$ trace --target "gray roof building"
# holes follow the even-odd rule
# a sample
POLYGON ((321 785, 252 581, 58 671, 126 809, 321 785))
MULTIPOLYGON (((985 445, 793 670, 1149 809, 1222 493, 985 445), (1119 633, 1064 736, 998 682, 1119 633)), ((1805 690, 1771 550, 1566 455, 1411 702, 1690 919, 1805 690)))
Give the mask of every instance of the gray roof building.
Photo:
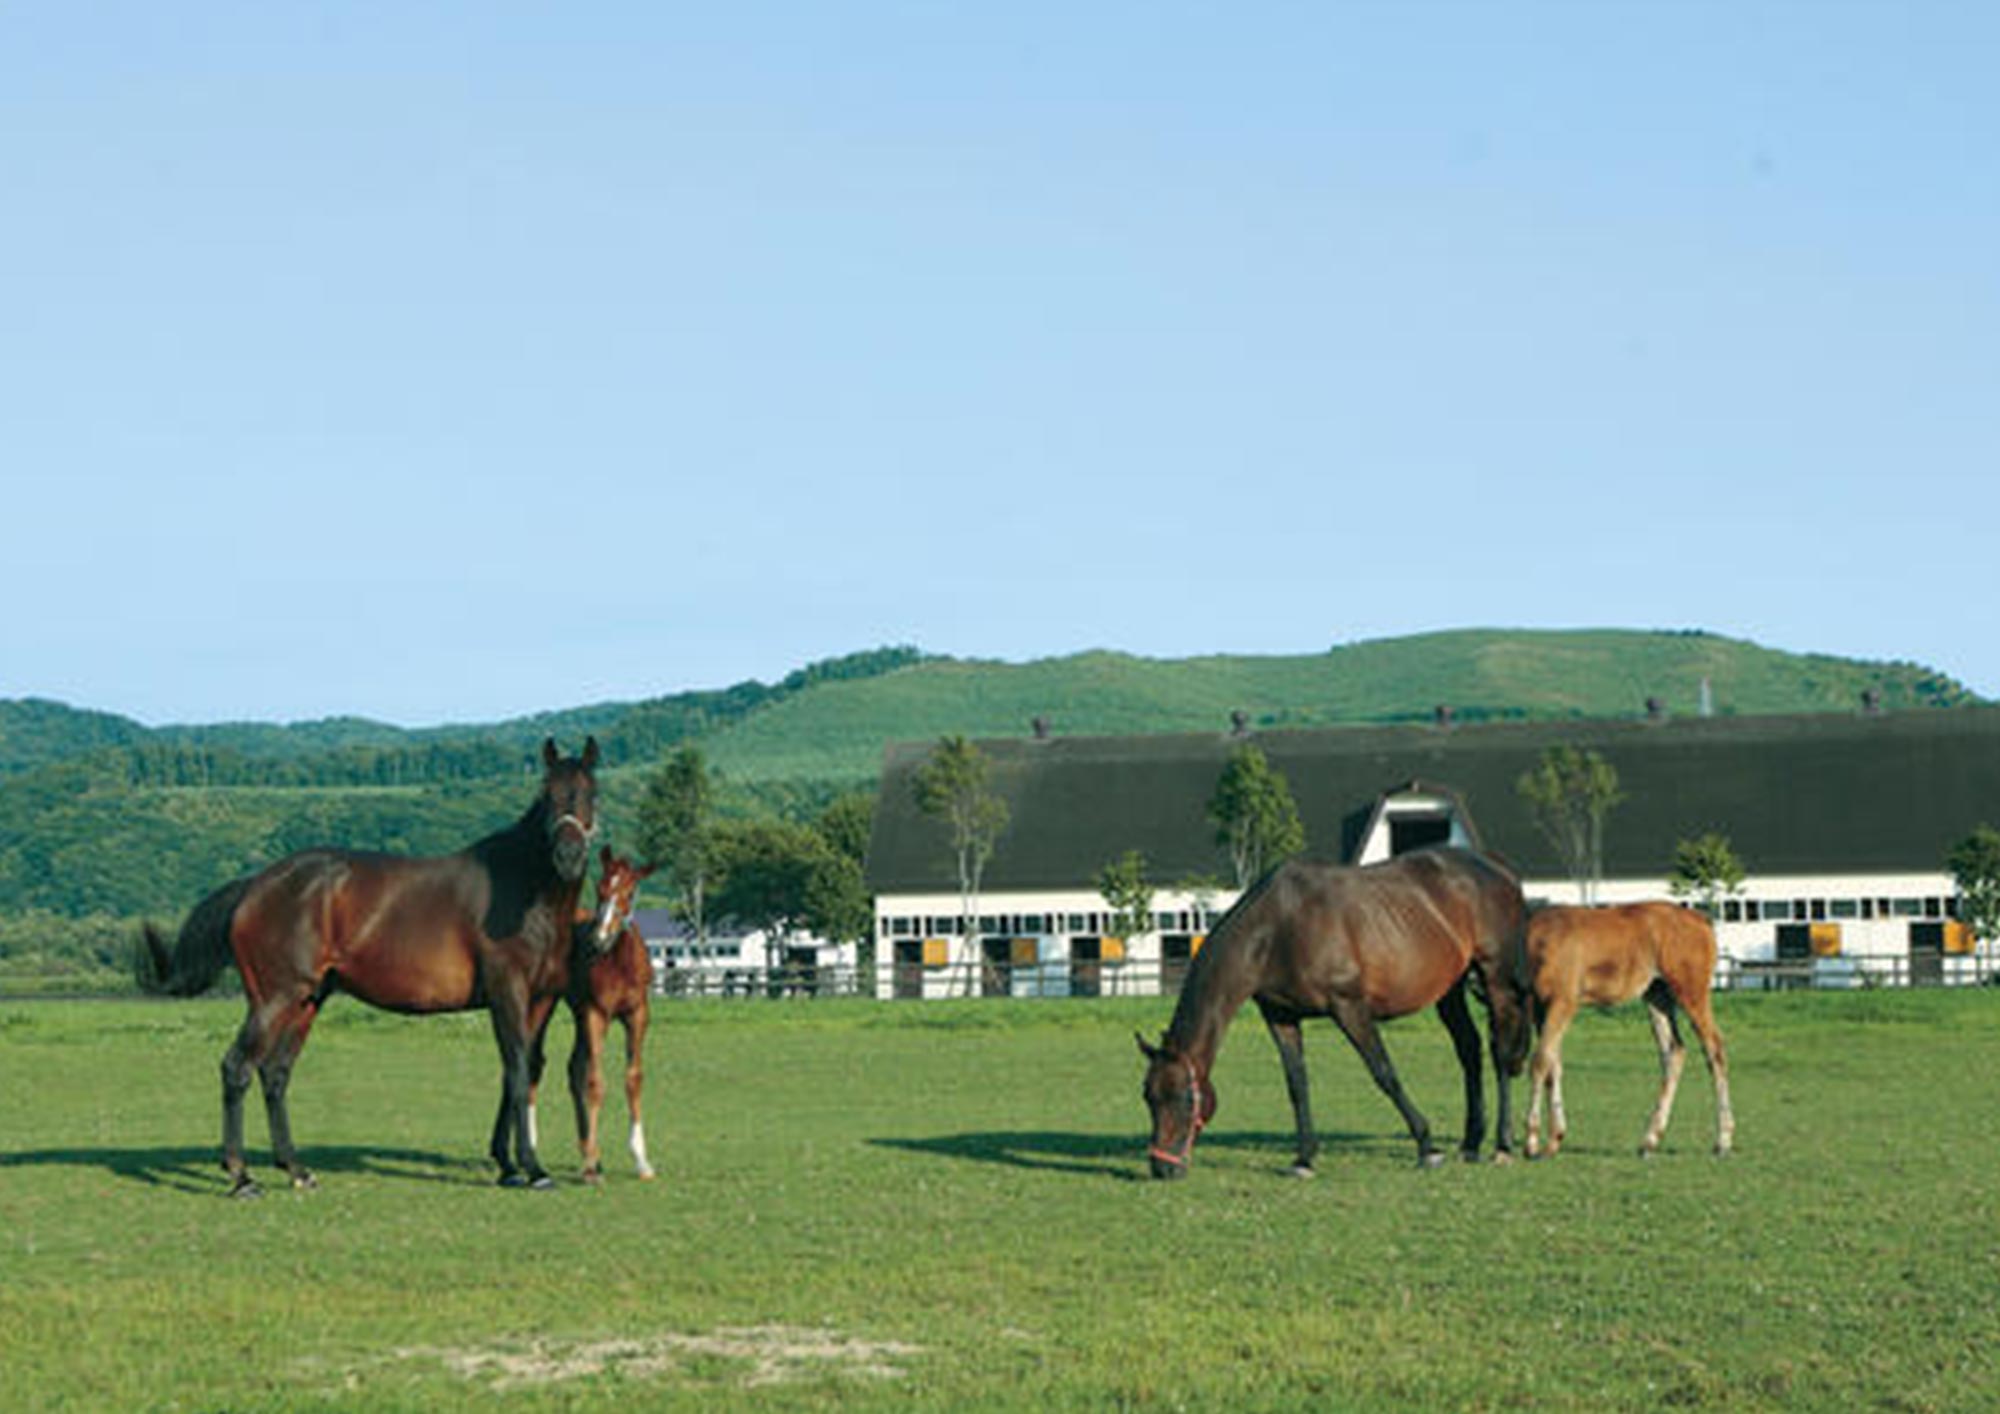
MULTIPOLYGON (((1423 725, 1077 738, 1054 736, 980 741, 1012 816, 984 875, 987 891, 1036 891, 1085 885, 1104 864, 1130 848, 1146 854, 1150 876, 1163 881, 1228 872, 1205 809, 1229 754, 1253 741, 1290 783, 1314 855, 1349 861, 1385 796, 1411 788, 1454 795, 1477 826, 1482 842, 1530 877, 1555 878, 1566 872, 1519 797, 1515 783, 1554 744, 1595 749, 1617 770, 1624 799, 1607 816, 1604 866, 1606 878, 1663 879, 1678 841, 1715 829, 1728 836, 1751 875, 1939 873, 1948 848, 1981 821, 2000 823, 2000 707, 1962 707, 1894 713, 1450 724, 1446 719, 1423 725)), ((916 808, 910 780, 934 744, 914 741, 887 747, 867 869, 870 888, 879 894, 946 892, 956 887, 944 829, 916 808)))

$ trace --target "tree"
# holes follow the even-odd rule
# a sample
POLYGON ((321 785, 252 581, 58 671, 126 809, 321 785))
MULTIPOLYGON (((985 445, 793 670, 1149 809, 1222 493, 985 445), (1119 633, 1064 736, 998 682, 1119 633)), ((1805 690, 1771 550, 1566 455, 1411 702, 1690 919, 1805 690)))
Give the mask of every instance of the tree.
POLYGON ((838 943, 854 942, 858 946, 861 975, 869 975, 873 962, 873 901, 867 890, 863 869, 872 827, 874 796, 868 792, 852 792, 835 798, 819 816, 813 827, 826 847, 807 889, 807 923, 816 934, 838 943))
POLYGON ((1946 864, 1959 889, 1958 917, 1981 943, 1990 943, 2000 936, 2000 831, 1984 822, 1948 850, 1946 864))
POLYGON ((818 815, 815 826, 831 847, 854 860, 857 865, 864 864, 872 832, 875 798, 872 791, 856 790, 835 796, 818 815))
POLYGON ((1146 876, 1147 862, 1142 852, 1133 848, 1103 867, 1096 879, 1098 889, 1110 912, 1109 927, 1127 939, 1152 931, 1154 890, 1146 876))
POLYGON ((920 810, 945 824, 954 857, 961 901, 961 929, 968 943, 977 935, 979 924, 978 904, 983 871, 1008 820, 1008 806, 989 786, 990 763, 983 753, 963 736, 943 737, 924 764, 913 775, 913 794, 920 810))
POLYGON ((662 866, 679 897, 677 909, 692 930, 698 950, 706 947, 706 894, 716 872, 717 830, 714 814, 716 785, 700 748, 689 744, 674 752, 648 779, 638 810, 638 830, 644 863, 662 866))
POLYGON ((1227 852, 1240 890, 1280 861, 1305 849, 1305 833, 1285 777, 1271 767, 1263 752, 1253 744, 1245 744, 1231 754, 1207 806, 1208 817, 1216 823, 1216 840, 1227 852))
POLYGON ((1711 831, 1693 839, 1683 839, 1676 844, 1668 882, 1670 891, 1677 898, 1692 898, 1711 919, 1716 917, 1721 899, 1742 893, 1745 870, 1727 836, 1711 831))
POLYGON ((720 879, 713 898, 718 913, 766 935, 766 966, 774 970, 782 965, 784 940, 790 933, 808 926, 813 879, 831 851, 822 838, 808 826, 781 820, 761 820, 734 824, 718 835, 716 853, 720 879))
POLYGON ((1566 745, 1548 747, 1537 766, 1519 777, 1515 786, 1572 878, 1577 882, 1583 903, 1595 903, 1602 876, 1603 830, 1606 814, 1622 799, 1616 770, 1595 750, 1566 745))

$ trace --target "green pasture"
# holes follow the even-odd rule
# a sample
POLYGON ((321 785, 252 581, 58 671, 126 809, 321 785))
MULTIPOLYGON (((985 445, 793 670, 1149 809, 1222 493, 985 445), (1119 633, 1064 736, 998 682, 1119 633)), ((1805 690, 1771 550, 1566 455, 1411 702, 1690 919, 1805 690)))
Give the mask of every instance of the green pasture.
MULTIPOLYGON (((537 1193, 493 1188, 483 1151, 498 1081, 483 1017, 399 1018, 336 1002, 306 1047, 291 1093, 295 1127, 322 1188, 232 1204, 217 1169, 217 1061, 240 1015, 234 1001, 0 1003, 0 1388, 10 1409, 761 1408, 1505 1408, 1990 1409, 2000 1398, 2000 1139, 1991 1087, 2000 1069, 2000 990, 1723 997, 1718 1012, 1732 1049, 1739 1154, 1711 1159, 1712 1097, 1697 1059, 1660 1158, 1634 1157, 1657 1070, 1641 1014, 1582 1017, 1568 1039, 1571 1146, 1554 1162, 1419 1171, 1394 1113, 1329 1026, 1307 1038, 1326 1150, 1316 1180, 1285 1179, 1290 1119, 1273 1050, 1253 1018, 1239 1019, 1216 1069, 1221 1108, 1184 1183, 1142 1181, 1145 1127, 1132 1029, 1158 1030, 1170 1003, 683 1003, 659 1008, 649 1052, 649 1125, 660 1182, 636 1182, 622 1148, 622 1103, 607 1105, 610 1182, 537 1193)), ((1459 1086, 1441 1026, 1419 1017, 1390 1028, 1390 1048, 1441 1134, 1456 1133, 1459 1086)), ((563 1095, 543 1097, 544 1150, 561 1178, 576 1173, 563 1095)), ((250 1137, 264 1163, 262 1108, 252 1100, 250 1137)))

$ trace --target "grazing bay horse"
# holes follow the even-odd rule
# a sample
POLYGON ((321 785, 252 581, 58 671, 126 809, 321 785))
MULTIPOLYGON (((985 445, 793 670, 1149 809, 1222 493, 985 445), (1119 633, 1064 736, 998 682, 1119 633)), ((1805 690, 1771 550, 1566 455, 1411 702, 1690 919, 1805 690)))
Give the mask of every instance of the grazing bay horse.
POLYGON ((484 1008, 490 1014, 503 1065, 502 1098, 489 1147, 505 1186, 551 1186, 534 1148, 528 1117, 531 1015, 568 984, 573 922, 596 828, 596 739, 590 738, 577 758, 560 757, 552 739, 543 745, 544 777, 536 799, 519 821, 452 854, 428 859, 334 849, 304 850, 213 892, 191 910, 171 951, 150 924, 134 959, 139 982, 147 992, 186 996, 205 991, 232 961, 241 975, 249 1013, 223 1060, 223 1161, 233 1197, 260 1194, 243 1158, 243 1098, 255 1070, 263 1088, 274 1159, 298 1188, 316 1185, 294 1150, 285 1100, 290 1073, 315 1017, 329 996, 341 991, 393 1012, 428 1013, 484 1008))
MULTIPOLYGON (((630 1122, 628 1145, 641 1179, 653 1179, 642 1126, 643 1047, 650 1016, 653 966, 642 936, 631 920, 638 884, 653 873, 655 865, 642 868, 603 847, 595 912, 576 916, 566 1000, 577 1027, 568 1069, 585 1182, 599 1182, 603 1178, 598 1124, 605 1091, 601 1062, 608 1026, 615 1018, 624 1028, 626 1057, 624 1084, 630 1122)), ((534 1044, 531 1073, 531 1107, 544 1067, 547 1014, 544 1010, 534 1044)))
POLYGON ((1675 1019, 1677 1008, 1685 1010, 1702 1042, 1715 1091, 1718 1156, 1730 1153, 1734 1128, 1723 1039, 1713 1017, 1709 993, 1718 950, 1711 920, 1693 910, 1660 901, 1609 907, 1548 906, 1533 912, 1527 928, 1527 975, 1540 1036, 1532 1060, 1526 1150, 1531 1159, 1543 1153, 1540 1130, 1544 1092, 1550 1099, 1551 1121, 1547 1155, 1554 1156, 1565 1138, 1561 1048, 1564 1033, 1582 1003, 1609 1006, 1643 996, 1648 1006, 1662 1066, 1662 1085, 1639 1152, 1648 1158, 1657 1150, 1670 1115, 1686 1054, 1675 1019))
POLYGON ((1306 1016, 1331 1016, 1405 1120, 1426 1168, 1441 1162, 1426 1120, 1404 1092, 1375 1023, 1434 1005, 1450 1034, 1464 1075, 1467 1115, 1461 1153, 1476 1160, 1485 1131, 1480 1041, 1466 1001, 1468 979, 1474 979, 1488 1011, 1498 1096, 1497 1160, 1511 1155, 1508 1078, 1519 1071, 1527 1049, 1527 1022, 1512 969, 1520 955, 1526 908, 1512 872, 1486 856, 1454 848, 1430 848, 1358 869, 1293 858, 1261 878, 1216 924, 1187 974, 1174 1016, 1157 1046, 1137 1038, 1149 1064, 1143 1092, 1152 1113, 1151 1171, 1157 1179, 1185 1174, 1197 1135, 1217 1109, 1210 1070, 1228 1024, 1245 1001, 1255 1001, 1280 1053, 1297 1127, 1296 1176, 1310 1176, 1319 1147, 1312 1125, 1300 1023, 1306 1016))

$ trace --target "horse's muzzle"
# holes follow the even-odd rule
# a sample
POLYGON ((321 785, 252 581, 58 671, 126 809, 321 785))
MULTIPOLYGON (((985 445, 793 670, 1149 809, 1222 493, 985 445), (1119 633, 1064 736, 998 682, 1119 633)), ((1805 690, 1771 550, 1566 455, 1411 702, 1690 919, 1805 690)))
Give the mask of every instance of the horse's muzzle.
POLYGON ((564 816, 556 825, 553 832, 552 861, 559 876, 568 883, 580 880, 588 869, 592 830, 573 816, 564 816))

